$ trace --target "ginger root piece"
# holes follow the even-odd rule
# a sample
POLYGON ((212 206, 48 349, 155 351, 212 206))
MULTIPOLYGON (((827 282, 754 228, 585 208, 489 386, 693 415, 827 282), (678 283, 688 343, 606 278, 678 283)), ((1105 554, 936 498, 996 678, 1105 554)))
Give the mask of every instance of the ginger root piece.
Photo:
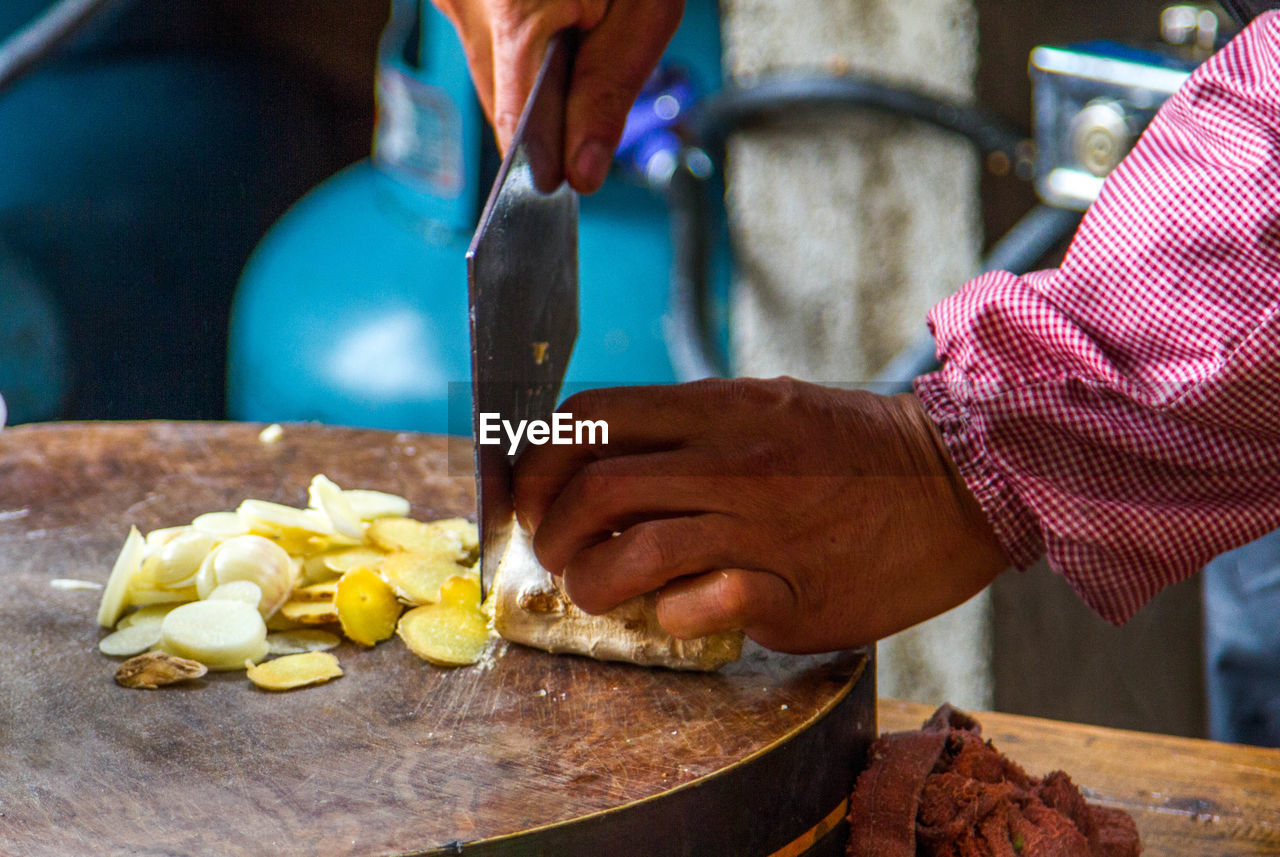
POLYGON ((713 670, 740 658, 743 639, 742 632, 730 632, 684 641, 670 635, 658 625, 655 596, 651 594, 629 600, 608 613, 597 616, 582 612, 555 584, 549 573, 538 563, 527 532, 513 522, 511 539, 501 560, 490 595, 496 632, 508 640, 555 653, 573 653, 600 659, 685 670, 713 670))
POLYGON ((200 662, 171 655, 166 653, 153 651, 132 658, 120 664, 115 673, 115 681, 124 687, 142 689, 157 689, 163 686, 204 676, 207 672, 206 666, 200 662))

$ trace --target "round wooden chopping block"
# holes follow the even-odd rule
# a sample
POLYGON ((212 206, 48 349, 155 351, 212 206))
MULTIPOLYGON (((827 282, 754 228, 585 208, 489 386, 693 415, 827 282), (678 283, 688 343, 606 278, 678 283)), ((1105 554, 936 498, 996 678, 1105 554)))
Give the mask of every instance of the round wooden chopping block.
POLYGON ((104 582, 130 524, 145 532, 258 498, 305 507, 311 476, 323 472, 344 487, 380 489, 407 496, 418 519, 475 515, 469 445, 431 436, 302 425, 288 426, 277 443, 262 443, 257 424, 152 423, 26 425, 0 434, 0 852, 28 857, 87 855, 308 855, 732 855, 768 857, 843 853, 845 800, 874 732, 874 684, 864 651, 805 657, 779 655, 749 645, 742 661, 713 674, 678 673, 548 654, 500 642, 478 666, 444 671, 415 658, 396 638, 368 650, 347 642, 335 651, 346 674, 325 685, 284 693, 260 691, 235 671, 156 691, 125 690, 113 682, 114 661, 96 651, 98 591, 55 588, 54 578, 104 582))

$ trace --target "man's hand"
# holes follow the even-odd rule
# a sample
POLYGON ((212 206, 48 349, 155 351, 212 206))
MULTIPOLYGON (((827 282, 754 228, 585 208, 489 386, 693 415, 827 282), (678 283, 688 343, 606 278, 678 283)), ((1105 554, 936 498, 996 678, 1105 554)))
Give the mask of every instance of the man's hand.
POLYGON ((768 648, 797 652, 830 650, 868 643, 931 617, 963 602, 989 584, 1008 564, 978 507, 956 473, 931 421, 913 396, 884 397, 782 379, 767 381, 744 379, 659 387, 596 390, 574 396, 560 408, 575 418, 608 421, 608 445, 530 447, 516 466, 515 508, 534 533, 534 547, 545 568, 561 576, 568 595, 587 612, 602 612, 635 595, 657 589, 659 622, 671 633, 685 638, 737 628, 768 648))
POLYGON ((499 146, 506 152, 552 35, 571 26, 583 31, 566 106, 565 162, 570 184, 581 193, 591 193, 603 183, 625 123, 626 116, 681 20, 685 0, 432 0, 455 25, 462 41, 479 98, 494 127, 499 146))

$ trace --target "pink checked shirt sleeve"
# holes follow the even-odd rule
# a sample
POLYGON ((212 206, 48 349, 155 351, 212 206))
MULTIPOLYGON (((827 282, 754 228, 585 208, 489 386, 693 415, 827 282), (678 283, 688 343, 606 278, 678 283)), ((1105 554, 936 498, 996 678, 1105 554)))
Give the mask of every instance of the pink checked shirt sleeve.
POLYGON ((1113 622, 1125 621, 1160 589, 1192 574, 1214 556, 1280 527, 1280 12, 1262 16, 1201 68, 1164 107, 1084 219, 1061 268, 1020 277, 998 271, 979 277, 934 309, 929 318, 944 368, 917 381, 916 389, 1012 561, 1023 569, 1043 555, 1094 609, 1113 622))

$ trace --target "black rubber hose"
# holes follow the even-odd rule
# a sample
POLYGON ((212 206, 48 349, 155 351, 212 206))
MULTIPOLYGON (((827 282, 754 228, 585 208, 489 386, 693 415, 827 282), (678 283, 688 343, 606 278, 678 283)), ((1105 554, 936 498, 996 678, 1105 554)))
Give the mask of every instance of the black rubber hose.
POLYGON ((786 114, 809 112, 829 115, 832 110, 867 109, 891 115, 912 118, 958 134, 970 140, 985 154, 1000 152, 1007 157, 1011 166, 1027 161, 1026 134, 992 113, 976 105, 964 104, 918 90, 908 89, 869 77, 853 75, 827 76, 783 76, 764 80, 747 87, 728 88, 698 104, 690 120, 696 143, 718 159, 729 133, 786 114))
POLYGON ((916 119, 966 137, 985 155, 1002 154, 1016 174, 1030 179, 1032 162, 1025 134, 984 109, 859 76, 845 75, 818 77, 789 76, 765 80, 748 87, 726 89, 696 105, 683 129, 689 142, 666 189, 673 251, 669 313, 665 328, 671 360, 680 381, 727 374, 727 362, 712 345, 706 314, 710 278, 711 236, 710 198, 713 174, 723 162, 725 141, 733 131, 780 116, 809 111, 829 116, 833 111, 869 110, 916 119), (690 169, 690 162, 704 161, 711 169, 690 169))
POLYGON ((668 315, 664 319, 664 336, 677 379, 688 381, 725 376, 727 363, 712 345, 706 306, 711 263, 713 219, 709 192, 704 187, 705 181, 689 160, 702 154, 696 150, 685 148, 666 188, 669 212, 669 225, 673 254, 668 315))
POLYGON ((60 0, 38 17, 0 44, 0 93, 24 76, 73 38, 86 24, 115 4, 118 0, 60 0))
MULTIPOLYGON (((1041 204, 1027 213, 993 248, 981 265, 981 272, 1000 270, 1021 274, 1028 272, 1057 245, 1074 233, 1082 217, 1081 212, 1041 204)), ((933 337, 926 333, 896 355, 865 388, 886 395, 910 391, 915 378, 938 368, 933 337)))

